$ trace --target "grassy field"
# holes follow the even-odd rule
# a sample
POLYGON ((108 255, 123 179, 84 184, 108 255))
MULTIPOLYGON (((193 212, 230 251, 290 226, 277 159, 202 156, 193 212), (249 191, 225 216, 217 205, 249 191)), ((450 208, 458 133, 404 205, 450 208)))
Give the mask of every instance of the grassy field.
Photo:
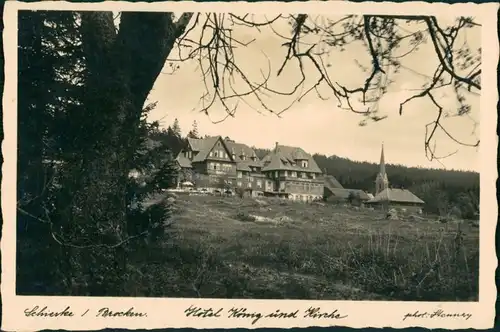
POLYGON ((174 203, 174 222, 169 232, 168 240, 157 247, 146 246, 132 255, 130 286, 131 295, 142 296, 225 298, 300 299, 367 300, 477 301, 479 269, 479 230, 466 222, 461 222, 459 232, 458 222, 439 223, 433 218, 409 217, 398 220, 386 220, 380 212, 366 209, 317 203, 309 204, 296 202, 214 197, 210 196, 178 196, 174 203))

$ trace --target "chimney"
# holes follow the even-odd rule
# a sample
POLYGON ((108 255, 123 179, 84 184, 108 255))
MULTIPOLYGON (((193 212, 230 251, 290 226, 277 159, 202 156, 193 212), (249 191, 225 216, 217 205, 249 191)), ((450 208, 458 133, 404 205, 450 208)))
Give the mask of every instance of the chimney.
POLYGON ((273 150, 277 151, 278 149, 278 144, 280 143, 276 142, 275 145, 275 149, 273 150))

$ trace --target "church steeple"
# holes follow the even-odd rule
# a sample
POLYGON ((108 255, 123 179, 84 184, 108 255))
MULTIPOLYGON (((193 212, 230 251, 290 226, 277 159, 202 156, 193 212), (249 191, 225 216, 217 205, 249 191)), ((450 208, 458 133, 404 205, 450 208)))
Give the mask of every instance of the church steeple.
POLYGON ((389 187, 389 183, 388 178, 386 172, 385 164, 384 147, 383 142, 382 144, 380 162, 380 169, 375 182, 376 182, 375 195, 379 194, 381 192, 389 187))
POLYGON ((380 160, 380 174, 385 175, 386 173, 385 166, 384 149, 384 145, 382 141, 381 155, 380 160))

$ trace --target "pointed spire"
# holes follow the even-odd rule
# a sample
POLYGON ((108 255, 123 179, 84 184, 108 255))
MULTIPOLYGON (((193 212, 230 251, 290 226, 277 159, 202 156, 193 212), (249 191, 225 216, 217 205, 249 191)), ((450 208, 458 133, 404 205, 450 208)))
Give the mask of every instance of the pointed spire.
POLYGON ((381 154, 380 163, 380 173, 381 175, 385 175, 386 174, 385 165, 384 148, 384 143, 382 142, 381 154))

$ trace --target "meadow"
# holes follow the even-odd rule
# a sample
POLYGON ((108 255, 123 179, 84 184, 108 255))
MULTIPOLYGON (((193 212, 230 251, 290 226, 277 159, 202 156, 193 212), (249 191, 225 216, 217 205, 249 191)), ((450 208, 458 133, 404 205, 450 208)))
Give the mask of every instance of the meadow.
POLYGON ((479 280, 479 229, 476 224, 461 220, 442 223, 434 216, 408 216, 389 221, 381 212, 364 208, 323 203, 304 203, 278 200, 229 197, 179 195, 171 199, 173 214, 166 241, 153 246, 144 245, 131 254, 129 262, 130 275, 128 289, 132 296, 269 299, 385 300, 426 301, 478 301, 479 280))

